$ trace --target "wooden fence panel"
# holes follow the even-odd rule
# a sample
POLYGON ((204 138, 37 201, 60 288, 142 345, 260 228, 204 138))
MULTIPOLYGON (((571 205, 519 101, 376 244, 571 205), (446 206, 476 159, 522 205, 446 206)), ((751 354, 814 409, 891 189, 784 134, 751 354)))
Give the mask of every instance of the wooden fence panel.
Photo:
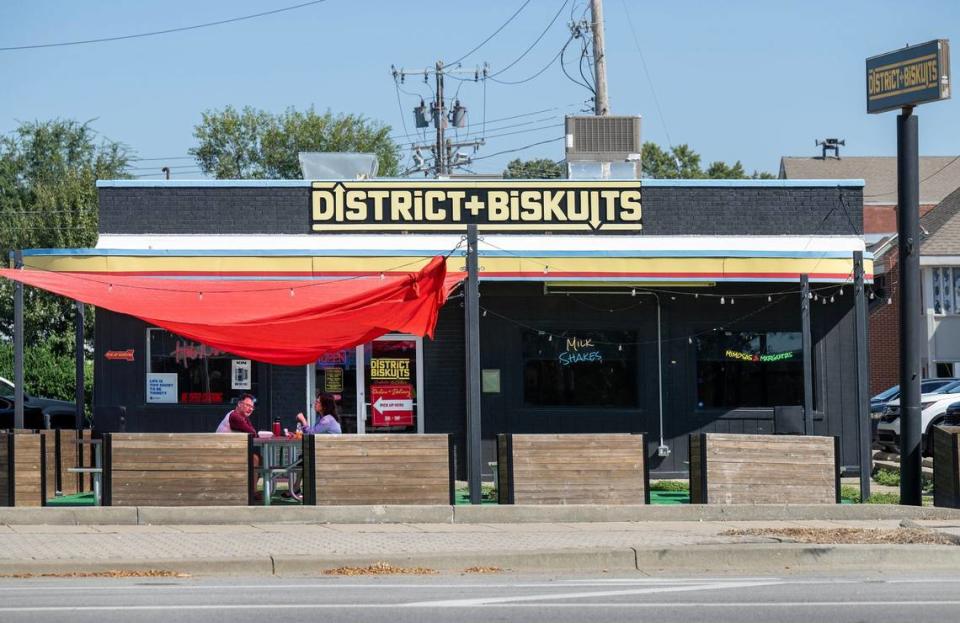
POLYGON ((141 505, 164 506, 246 505, 249 501, 249 468, 250 437, 242 434, 193 433, 173 434, 151 433, 110 433, 104 435, 104 505, 131 506, 141 505))
POLYGON ((328 505, 408 504, 419 505, 453 504, 454 486, 449 435, 426 434, 420 435, 369 434, 360 436, 311 435, 306 437, 304 472, 304 500, 306 504, 328 505))
POLYGON ((501 504, 638 504, 649 503, 648 469, 644 435, 626 434, 555 434, 505 435, 498 435, 498 497, 501 504))
POLYGON ((840 472, 838 442, 836 437, 717 434, 692 435, 690 439, 690 481, 691 503, 746 504, 828 504, 839 503, 839 478, 840 472))
POLYGON ((933 439, 934 505, 943 507, 960 508, 960 457, 960 427, 933 427, 933 439))
POLYGON ((12 433, 6 432, 0 433, 0 506, 44 506, 46 502, 44 491, 46 483, 46 445, 44 436, 32 431, 19 430, 12 433))

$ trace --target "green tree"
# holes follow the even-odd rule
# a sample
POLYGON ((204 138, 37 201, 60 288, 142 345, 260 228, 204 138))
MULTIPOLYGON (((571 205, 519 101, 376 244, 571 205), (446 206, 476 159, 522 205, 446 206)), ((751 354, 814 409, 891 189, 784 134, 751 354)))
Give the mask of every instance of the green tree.
POLYGON ((201 122, 193 130, 199 145, 189 150, 205 173, 217 178, 256 179, 297 179, 301 177, 298 155, 302 151, 376 153, 379 161, 378 176, 395 176, 399 174, 400 148, 389 136, 391 127, 359 115, 345 114, 335 115, 329 111, 319 115, 311 108, 303 112, 290 108, 277 115, 250 107, 239 110, 228 106, 222 110, 204 111, 201 122))
POLYGON ((515 159, 507 164, 507 166, 503 173, 503 177, 510 179, 551 179, 564 177, 565 173, 564 166, 561 164, 549 159, 534 159, 523 161, 519 159, 515 159))
POLYGON ((662 179, 744 179, 748 178, 759 179, 771 179, 775 177, 770 173, 754 171, 749 177, 738 159, 732 166, 720 161, 712 162, 705 171, 701 169, 701 156, 686 144, 674 146, 668 151, 652 142, 645 142, 642 147, 642 171, 644 177, 662 179))
MULTIPOLYGON (((88 123, 57 119, 23 123, 12 133, 0 138, 0 251, 5 266, 11 251, 20 249, 94 246, 97 239, 98 197, 95 180, 129 177, 124 171, 130 161, 127 149, 121 144, 100 138, 88 123)), ((61 340, 64 352, 72 348, 74 308, 72 301, 27 286, 24 290, 25 339, 27 344, 61 340)), ((0 339, 9 339, 13 329, 12 283, 0 279, 0 339)), ((88 327, 92 327, 92 314, 88 314, 88 327)))

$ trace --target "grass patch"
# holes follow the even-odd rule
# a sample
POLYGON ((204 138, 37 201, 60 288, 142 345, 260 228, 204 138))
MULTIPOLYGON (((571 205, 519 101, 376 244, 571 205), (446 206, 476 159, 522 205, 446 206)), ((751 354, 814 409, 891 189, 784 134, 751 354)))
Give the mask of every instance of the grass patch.
POLYGON ((877 484, 887 486, 900 486, 900 471, 895 471, 883 469, 880 469, 873 475, 873 479, 877 484))
POLYGON ((688 491, 688 482, 677 480, 659 480, 650 482, 650 491, 661 491, 684 492, 688 491))

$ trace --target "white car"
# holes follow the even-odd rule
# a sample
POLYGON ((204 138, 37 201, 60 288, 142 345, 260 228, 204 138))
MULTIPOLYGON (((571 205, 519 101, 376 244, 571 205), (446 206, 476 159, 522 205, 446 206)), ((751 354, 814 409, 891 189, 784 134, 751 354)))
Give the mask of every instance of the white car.
MULTIPOLYGON (((944 421, 947 409, 951 404, 960 401, 960 381, 943 386, 933 392, 921 394, 921 414, 922 448, 924 454, 931 454, 930 442, 932 427, 939 425, 944 421)), ((881 417, 881 421, 878 428, 879 440, 881 444, 892 445, 899 448, 900 444, 900 398, 889 402, 881 417)))

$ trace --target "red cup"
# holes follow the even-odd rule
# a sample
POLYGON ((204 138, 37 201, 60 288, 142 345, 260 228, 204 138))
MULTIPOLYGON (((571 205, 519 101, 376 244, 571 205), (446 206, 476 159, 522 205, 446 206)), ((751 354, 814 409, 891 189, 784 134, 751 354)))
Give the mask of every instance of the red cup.
POLYGON ((280 437, 282 433, 280 420, 278 418, 273 420, 272 430, 274 437, 280 437))

